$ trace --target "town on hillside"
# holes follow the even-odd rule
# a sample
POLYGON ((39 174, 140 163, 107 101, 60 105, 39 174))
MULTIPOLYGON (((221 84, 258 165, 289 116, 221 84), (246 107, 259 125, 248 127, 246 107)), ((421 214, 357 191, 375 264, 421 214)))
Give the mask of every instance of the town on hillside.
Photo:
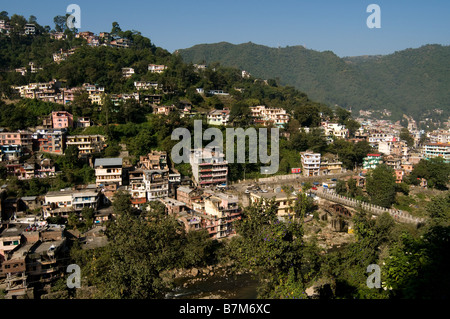
MULTIPOLYGON (((125 92, 111 89, 85 78, 77 86, 69 86, 66 78, 24 83, 28 76, 44 75, 48 66, 30 60, 27 65, 11 68, 4 73, 21 77, 20 83, 10 85, 11 97, 2 96, 1 108, 16 106, 14 113, 29 108, 49 107, 48 113, 28 119, 18 130, 3 124, 0 128, 0 203, 1 217, 0 240, 0 289, 6 299, 43 297, 53 294, 55 285, 67 277, 67 266, 73 262, 72 245, 94 254, 111 242, 107 229, 124 214, 119 208, 125 199, 131 214, 144 214, 147 222, 158 218, 149 216, 156 204, 181 227, 186 234, 203 232, 210 242, 224 243, 241 236, 239 225, 246 221, 253 207, 263 208, 272 200, 277 223, 295 222, 303 225, 306 238, 317 236, 320 253, 354 242, 359 228, 352 219, 361 208, 368 212, 369 222, 386 213, 398 224, 417 227, 427 222, 428 216, 422 212, 431 195, 437 194, 448 185, 448 175, 437 176, 428 165, 440 168, 450 164, 450 119, 437 129, 422 130, 414 119, 405 115, 405 121, 377 118, 366 110, 355 114, 341 108, 325 112, 314 105, 310 116, 295 107, 287 107, 279 97, 257 99, 245 94, 256 86, 268 90, 282 89, 265 80, 255 79, 246 70, 238 70, 233 76, 242 86, 225 84, 221 87, 202 80, 192 84, 191 98, 171 99, 179 90, 172 82, 158 80, 174 71, 169 64, 147 63, 143 65, 121 67, 118 81, 131 84, 125 92), (223 151, 206 146, 190 149, 189 163, 175 165, 170 152, 172 143, 168 129, 200 119, 206 127, 235 128, 244 123, 245 127, 278 128, 282 139, 280 171, 272 175, 259 174, 259 165, 248 164, 237 166, 226 159, 223 151), (379 194, 389 181, 393 194, 379 194), (81 101, 90 108, 90 113, 75 108, 81 101), (131 125, 123 118, 140 119, 131 125), (235 102, 246 100, 246 106, 235 102)), ((67 37, 83 40, 79 46, 56 51, 46 58, 53 67, 63 66, 84 47, 133 50, 133 40, 103 32, 98 35, 88 31, 73 33, 52 30, 48 35, 52 41, 66 41, 67 37)), ((0 20, 1 41, 17 33, 26 38, 40 36, 35 24, 28 23, 20 30, 9 21, 0 20)), ((200 77, 213 71, 209 65, 191 65, 193 75, 200 77)), ((2 112, 0 123, 9 123, 7 114, 2 112)))

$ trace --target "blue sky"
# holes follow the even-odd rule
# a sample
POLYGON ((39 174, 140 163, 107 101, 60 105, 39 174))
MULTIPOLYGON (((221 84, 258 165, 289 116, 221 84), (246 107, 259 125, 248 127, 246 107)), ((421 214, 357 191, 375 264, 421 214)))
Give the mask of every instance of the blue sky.
POLYGON ((236 44, 250 42, 275 47, 302 45, 308 48, 320 51, 331 50, 339 56, 350 56, 370 54, 387 54, 408 48, 416 48, 426 44, 450 45, 450 1, 446 0, 419 1, 415 0, 318 0, 314 1, 292 0, 229 0, 225 1, 207 0, 138 1, 134 0, 121 1, 73 0, 68 1, 62 0, 20 0, 0 3, 0 11, 6 11, 11 15, 15 13, 28 17, 32 14, 36 16, 39 24, 53 26, 53 16, 64 15, 69 4, 78 4, 81 9, 81 30, 95 32, 110 31, 112 22, 117 21, 123 30, 137 30, 151 39, 153 43, 170 51, 190 47, 196 44, 221 42, 225 41, 236 44), (366 12, 367 5, 374 3, 381 7, 381 29, 369 29, 366 24, 367 17, 371 14, 366 12))

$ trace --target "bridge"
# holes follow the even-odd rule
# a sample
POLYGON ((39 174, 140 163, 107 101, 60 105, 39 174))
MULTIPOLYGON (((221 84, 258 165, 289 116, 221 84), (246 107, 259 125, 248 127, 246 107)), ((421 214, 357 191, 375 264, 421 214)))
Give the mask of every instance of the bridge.
POLYGON ((350 198, 331 192, 328 190, 311 190, 311 192, 320 198, 336 204, 324 204, 329 212, 334 212, 334 213, 344 217, 350 217, 353 215, 350 209, 362 209, 376 216, 378 216, 386 212, 390 214, 393 218, 396 221, 404 223, 411 223, 417 225, 425 222, 425 219, 412 216, 407 212, 399 210, 394 209, 390 209, 383 207, 371 204, 350 198))

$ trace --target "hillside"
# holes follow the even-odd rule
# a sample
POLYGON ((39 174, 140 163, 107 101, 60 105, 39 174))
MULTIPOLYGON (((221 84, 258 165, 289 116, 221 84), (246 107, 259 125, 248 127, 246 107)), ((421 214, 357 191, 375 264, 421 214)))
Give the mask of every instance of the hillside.
POLYGON ((198 63, 202 62, 206 63, 219 62, 224 65, 244 69, 256 77, 268 79, 278 79, 281 85, 291 85, 306 93, 313 99, 331 105, 337 104, 355 110, 373 108, 373 109, 390 109, 396 119, 404 113, 417 117, 424 114, 424 110, 442 109, 448 112, 450 97, 450 46, 429 45, 416 49, 408 49, 384 56, 370 56, 341 58, 330 51, 319 52, 299 46, 280 48, 272 48, 251 43, 235 45, 223 42, 215 44, 203 44, 178 51, 186 62, 198 63))

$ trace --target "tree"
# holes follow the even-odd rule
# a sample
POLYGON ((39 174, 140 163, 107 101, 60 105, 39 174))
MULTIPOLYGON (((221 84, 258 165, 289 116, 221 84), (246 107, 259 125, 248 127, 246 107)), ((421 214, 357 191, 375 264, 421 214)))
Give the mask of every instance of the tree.
POLYGON ((386 165, 382 163, 369 173, 366 180, 366 189, 372 203, 373 204, 388 208, 393 204, 395 200, 396 190, 396 180, 394 174, 394 170, 386 165))
POLYGON ((428 160, 423 159, 415 166, 408 179, 411 184, 417 184, 418 179, 422 178, 427 179, 428 187, 432 188, 436 188, 442 190, 446 190, 450 175, 450 163, 446 163, 444 159, 440 157, 432 158, 428 160))
POLYGON ((286 222, 279 221, 277 217, 277 204, 273 199, 255 203, 244 209, 242 220, 237 223, 237 231, 240 236, 233 238, 228 248, 232 257, 236 259, 236 264, 244 269, 251 270, 261 280, 260 297, 270 296, 274 291, 285 290, 279 286, 294 282, 297 288, 304 291, 307 270, 310 266, 309 262, 303 259, 303 249, 304 245, 303 238, 302 216, 304 216, 307 208, 303 198, 295 208, 296 221, 292 215, 286 222))
POLYGON ((64 32, 64 31, 66 27, 66 16, 57 15, 59 16, 55 16, 53 20, 55 25, 55 30, 58 32, 64 32))
POLYGON ((407 128, 402 128, 399 136, 401 140, 405 140, 407 144, 409 148, 410 147, 414 146, 414 140, 413 136, 412 136, 407 128))
POLYGON ((122 30, 121 29, 118 22, 113 22, 112 25, 111 35, 115 36, 119 36, 120 38, 122 30))

